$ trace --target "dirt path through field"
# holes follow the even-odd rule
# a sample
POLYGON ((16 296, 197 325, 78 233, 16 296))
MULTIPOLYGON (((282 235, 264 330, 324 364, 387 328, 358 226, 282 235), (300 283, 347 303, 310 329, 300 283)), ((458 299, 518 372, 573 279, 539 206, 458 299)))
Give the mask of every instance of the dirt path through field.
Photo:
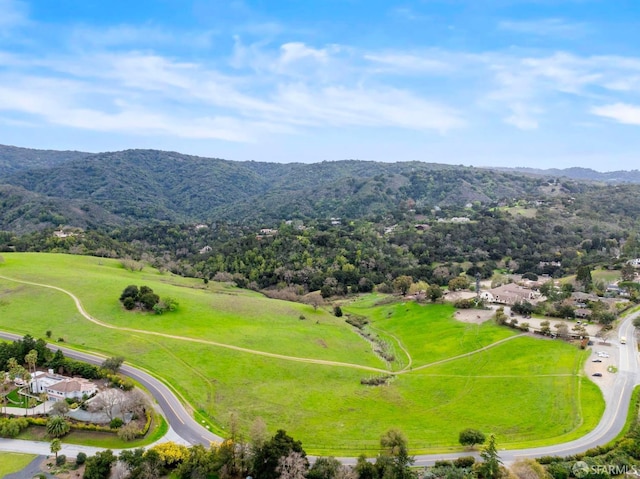
POLYGON ((427 368, 439 364, 476 354, 523 335, 517 335, 504 339, 470 352, 424 365, 417 368, 394 371, 350 363, 317 359, 297 357, 268 352, 207 340, 163 333, 116 326, 101 321, 91 316, 84 308, 79 298, 69 291, 56 286, 11 278, 0 274, 0 278, 8 281, 55 290, 67 295, 73 300, 78 311, 85 319, 99 326, 104 328, 133 333, 160 337, 208 345, 261 356, 290 361, 363 370, 376 373, 397 375, 427 368))

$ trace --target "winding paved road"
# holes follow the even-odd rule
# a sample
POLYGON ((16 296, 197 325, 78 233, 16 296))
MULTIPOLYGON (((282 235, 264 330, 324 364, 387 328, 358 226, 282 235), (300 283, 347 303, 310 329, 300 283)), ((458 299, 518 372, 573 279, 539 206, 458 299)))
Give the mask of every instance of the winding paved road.
MULTIPOLYGON (((146 372, 123 363, 120 369, 122 373, 138 381, 146 388, 156 400, 164 415, 174 431, 187 442, 191 444, 198 444, 209 445, 211 441, 222 441, 220 437, 210 432, 204 427, 197 423, 185 408, 173 392, 162 382, 146 372)), ((100 366, 106 357, 82 352, 61 346, 56 343, 47 345, 52 351, 59 349, 68 357, 100 366)), ((24 336, 11 333, 0 332, 0 338, 11 340, 20 339, 24 336)))
MULTIPOLYGON (((604 392, 606 406, 603 416, 595 429, 581 438, 566 443, 544 447, 500 451, 500 456, 505 463, 510 463, 520 458, 535 457, 546 455, 572 455, 593 447, 604 444, 615 438, 624 426, 633 388, 640 383, 640 368, 638 362, 638 352, 633 321, 640 311, 629 316, 619 326, 619 337, 625 336, 628 340, 626 345, 619 344, 620 350, 619 368, 612 388, 604 392)), ((146 387, 158 402, 173 431, 187 443, 208 445, 212 441, 219 441, 223 439, 212 433, 195 421, 175 394, 163 382, 144 371, 125 364, 120 368, 123 373, 138 381, 146 387)), ((90 316, 83 308, 78 298, 68 291, 54 286, 12 279, 0 276, 5 279, 58 290, 70 296, 74 301, 80 313, 87 319, 104 327, 126 330, 133 332, 170 337, 200 342, 192 338, 184 338, 152 332, 118 327, 104 323, 90 316)), ((106 357, 78 351, 54 344, 48 346, 52 349, 60 349, 69 357, 95 364, 101 364, 106 357)), ((346 367, 359 366, 350 364, 291 357, 251 350, 245 350, 251 353, 291 360, 346 367)), ((446 454, 416 455, 416 465, 429 465, 438 460, 455 458, 469 453, 452 453, 446 454)), ((0 438, 0 450, 25 452, 25 441, 5 440, 0 438)), ((20 334, 0 333, 0 338, 12 340, 21 338, 20 334)), ((244 351, 245 349, 229 345, 216 343, 217 346, 244 351)), ((340 458, 344 464, 356 463, 354 458, 340 458)), ((473 354, 495 345, 490 345, 465 355, 473 354)), ((75 446, 78 451, 84 446, 75 446)), ((85 448, 91 453, 94 448, 85 448)), ((364 369, 375 368, 358 367, 364 369)))

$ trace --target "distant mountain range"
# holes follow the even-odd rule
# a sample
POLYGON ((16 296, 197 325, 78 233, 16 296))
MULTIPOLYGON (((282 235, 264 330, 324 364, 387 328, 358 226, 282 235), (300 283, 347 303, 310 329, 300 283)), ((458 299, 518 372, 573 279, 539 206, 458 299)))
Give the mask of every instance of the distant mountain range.
MULTIPOLYGON (((603 173, 580 168, 561 170, 510 169, 489 169, 416 162, 381 163, 351 160, 307 164, 295 163, 238 162, 212 158, 204 158, 157 150, 131 150, 93 154, 73 151, 67 152, 0 146, 0 230, 23 232, 64 225, 83 227, 107 227, 163 221, 172 222, 192 222, 221 220, 243 224, 273 225, 284 219, 384 217, 400 209, 430 209, 436 206, 462 207, 475 202, 485 204, 517 198, 542 198, 549 193, 549 181, 544 177, 562 177, 611 183, 640 182, 640 171, 603 173)), ((561 181, 553 194, 578 192, 587 187, 580 183, 565 184, 561 181)))

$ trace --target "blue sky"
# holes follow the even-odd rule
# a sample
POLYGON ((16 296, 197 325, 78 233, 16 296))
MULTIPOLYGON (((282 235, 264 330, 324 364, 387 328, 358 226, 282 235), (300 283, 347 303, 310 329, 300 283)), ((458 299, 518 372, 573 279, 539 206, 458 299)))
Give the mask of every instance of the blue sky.
POLYGON ((299 162, 352 159, 387 161, 422 161, 480 166, 589 167, 602 171, 640 168, 640 2, 636 0, 421 0, 406 1, 356 0, 130 0, 0 0, 0 143, 26 147, 94 151, 151 148, 236 160, 299 162))

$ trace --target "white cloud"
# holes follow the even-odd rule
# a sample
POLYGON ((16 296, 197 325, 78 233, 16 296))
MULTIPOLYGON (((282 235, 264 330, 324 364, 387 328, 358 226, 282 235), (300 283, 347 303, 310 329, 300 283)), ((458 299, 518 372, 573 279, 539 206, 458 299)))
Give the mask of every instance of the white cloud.
POLYGON ((605 56, 581 56, 564 52, 559 52, 543 56, 520 56, 513 54, 497 54, 489 52, 478 56, 476 69, 483 64, 484 68, 477 69, 478 74, 486 74, 487 69, 491 74, 493 87, 480 103, 490 109, 494 107, 507 109, 508 113, 505 117, 505 121, 519 128, 531 129, 541 125, 541 114, 554 109, 556 115, 562 109, 568 115, 578 115, 594 101, 601 103, 607 99, 620 100, 626 94, 633 94, 636 80, 640 74, 640 59, 633 57, 605 56))
POLYGON ((439 58, 435 58, 434 52, 425 52, 424 54, 414 53, 391 52, 389 53, 373 53, 365 54, 364 58, 384 68, 389 72, 407 73, 411 72, 426 73, 440 73, 449 72, 453 69, 453 65, 439 58))
POLYGON ((186 61, 158 49, 133 51, 123 48, 130 44, 167 45, 177 33, 151 25, 143 26, 120 25, 106 29, 76 29, 71 35, 74 42, 98 32, 95 39, 69 51, 45 54, 19 54, 0 51, 0 62, 9 67, 0 71, 0 109, 44 120, 48 123, 98 131, 116 131, 145 135, 171 135, 182 138, 210 138, 247 142, 273 132, 291 134, 302 130, 335 127, 391 128, 442 133, 467 126, 471 117, 484 121, 493 117, 522 130, 544 129, 546 115, 557 117, 558 110, 573 115, 589 110, 595 102, 609 106, 593 108, 595 115, 613 117, 607 109, 617 105, 616 116, 627 118, 620 105, 631 108, 629 95, 636 95, 640 69, 640 58, 613 56, 582 56, 565 52, 535 55, 514 49, 476 53, 437 49, 364 51, 345 45, 313 45, 295 40, 273 45, 268 39, 246 45, 237 37, 233 50, 186 61))
POLYGON ((286 64, 300 60, 309 58, 323 63, 327 61, 329 56, 329 53, 327 49, 317 49, 311 48, 300 42, 292 42, 283 44, 280 48, 281 52, 280 63, 286 64))
POLYGON ((632 125, 640 125, 640 106, 636 105, 621 103, 612 104, 596 107, 594 107, 590 110, 592 114, 615 120, 620 123, 632 125))
POLYGON ((138 49, 142 47, 186 47, 202 49, 211 47, 216 32, 210 30, 202 31, 178 31, 155 25, 134 25, 123 24, 100 28, 89 26, 78 26, 72 29, 70 36, 70 43, 81 48, 94 47, 108 48, 113 47, 132 47, 138 49))
POLYGON ((525 35, 552 36, 559 37, 576 37, 584 35, 588 32, 588 26, 582 23, 571 23, 558 18, 548 18, 544 19, 521 21, 511 20, 507 20, 499 22, 498 27, 500 30, 513 32, 525 35))
POLYGON ((423 99, 410 93, 392 88, 380 89, 352 89, 341 87, 329 87, 318 90, 311 90, 301 85, 289 85, 281 89, 276 99, 278 104, 297 122, 304 124, 340 126, 358 126, 395 127, 416 130, 435 130, 442 133, 452 129, 461 127, 465 124, 459 113, 452 109, 423 99))
POLYGON ((75 96, 66 93, 70 91, 86 94, 86 85, 79 83, 54 79, 37 79, 33 80, 23 79, 20 85, 12 86, 0 85, 0 110, 28 114, 45 119, 49 124, 69 126, 74 128, 97 131, 147 135, 170 135, 183 138, 218 139, 230 141, 250 141, 251 122, 243 122, 236 119, 222 116, 209 117, 196 115, 185 117, 179 117, 129 104, 121 100, 114 101, 107 105, 103 104, 102 109, 86 107, 75 96))

